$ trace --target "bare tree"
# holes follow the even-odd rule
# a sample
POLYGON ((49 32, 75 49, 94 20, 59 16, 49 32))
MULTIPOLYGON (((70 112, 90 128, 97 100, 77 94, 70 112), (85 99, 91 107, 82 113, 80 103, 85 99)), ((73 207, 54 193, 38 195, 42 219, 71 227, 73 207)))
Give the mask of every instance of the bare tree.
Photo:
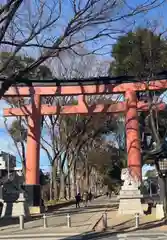
POLYGON ((17 54, 22 53, 26 55, 31 55, 32 50, 36 58, 32 63, 26 65, 23 69, 9 73, 2 85, 0 89, 0 97, 2 97, 7 89, 20 78, 25 77, 27 73, 28 73, 50 58, 57 57, 58 59, 61 54, 69 49, 77 54, 81 54, 77 50, 77 46, 84 44, 89 47, 89 53, 104 53, 103 49, 112 39, 117 37, 121 33, 125 32, 125 26, 127 29, 134 23, 134 19, 137 15, 146 13, 150 10, 165 4, 165 0, 154 0, 142 1, 143 3, 137 3, 132 5, 130 0, 125 1, 107 0, 88 0, 84 1, 80 0, 67 1, 59 0, 43 0, 39 1, 35 0, 31 1, 21 0, 7 0, 6 3, 1 4, 0 13, 0 47, 2 51, 6 50, 10 52, 10 56, 0 68, 0 74, 3 76, 5 70, 8 65, 17 54), (122 23, 124 27, 119 27, 122 23))
MULTIPOLYGON (((103 113, 101 117, 93 116, 89 116, 85 117, 77 115, 73 116, 54 116, 46 117, 44 121, 44 127, 46 131, 47 129, 47 134, 43 135, 41 139, 41 146, 46 152, 51 166, 52 178, 51 188, 54 187, 54 195, 57 196, 57 186, 56 179, 59 174, 60 177, 60 197, 64 198, 64 193, 65 181, 68 180, 70 175, 72 178, 69 187, 71 186, 71 190, 68 192, 72 192, 71 196, 75 196, 76 188, 76 178, 78 161, 80 157, 81 151, 86 143, 87 144, 99 135, 100 131, 104 124, 107 119, 103 113), (65 165, 68 165, 68 171, 65 171, 65 165)), ((73 53, 73 54, 69 56, 64 54, 62 60, 57 61, 53 59, 50 63, 54 66, 54 70, 57 75, 57 77, 61 76, 65 78, 93 76, 103 73, 105 75, 108 71, 107 67, 104 68, 103 65, 98 58, 94 55, 89 55, 79 56, 73 53), (106 68, 106 72, 104 71, 106 68)), ((75 97, 54 97, 44 98, 43 101, 47 101, 53 105, 62 105, 75 104, 77 100, 75 97)), ((86 157, 81 157, 84 164, 83 168, 85 168, 85 163, 86 157)), ((84 174, 85 170, 80 174, 80 176, 84 174)), ((102 95, 102 101, 104 98, 102 95)), ((94 97, 99 99, 99 97, 94 97)))

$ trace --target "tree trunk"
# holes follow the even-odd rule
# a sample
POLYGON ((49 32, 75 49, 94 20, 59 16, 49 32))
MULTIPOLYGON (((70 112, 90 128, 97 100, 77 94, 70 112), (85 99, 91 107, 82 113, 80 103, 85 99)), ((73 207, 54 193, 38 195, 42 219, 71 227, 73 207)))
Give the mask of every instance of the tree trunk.
POLYGON ((80 193, 80 180, 78 179, 76 179, 76 193, 80 193))
POLYGON ((53 196, 54 194, 54 199, 58 200, 57 199, 59 198, 58 189, 58 185, 57 176, 58 178, 57 171, 57 167, 56 160, 52 167, 52 171, 53 185, 53 191, 54 189, 53 193, 54 192, 53 196))
POLYGON ((25 149, 24 142, 22 141, 19 143, 21 144, 22 154, 22 167, 24 179, 25 181, 26 171, 26 162, 25 149))
POLYGON ((65 193, 66 191, 65 187, 66 189, 65 178, 64 173, 62 170, 60 173, 60 197, 59 195, 60 199, 65 199, 66 195, 65 193))
POLYGON ((93 173, 91 172, 90 171, 89 178, 89 185, 90 185, 89 189, 91 192, 94 187, 93 173))
POLYGON ((53 186, 54 190, 54 199, 57 200, 59 199, 59 191, 58 184, 57 180, 54 180, 53 186))
POLYGON ((49 189, 50 195, 49 193, 50 199, 51 200, 53 200, 53 166, 50 171, 51 171, 50 174, 50 178, 49 189))
POLYGON ((75 162, 73 167, 72 167, 71 182, 71 197, 74 198, 75 198, 76 192, 76 169, 75 162))
POLYGON ((59 170, 60 184, 60 188, 59 197, 60 199, 64 199, 65 197, 65 186, 66 188, 65 183, 65 178, 64 171, 62 163, 62 160, 60 156, 59 161, 59 170))
POLYGON ((84 178, 85 177, 81 176, 80 180, 80 184, 81 188, 80 186, 81 192, 82 195, 84 191, 84 178))
POLYGON ((85 190, 88 191, 89 189, 89 167, 87 161, 85 163, 85 190))
POLYGON ((70 167, 68 164, 68 176, 67 177, 68 181, 67 179, 68 185, 68 198, 71 199, 71 185, 70 176, 71 174, 70 167))

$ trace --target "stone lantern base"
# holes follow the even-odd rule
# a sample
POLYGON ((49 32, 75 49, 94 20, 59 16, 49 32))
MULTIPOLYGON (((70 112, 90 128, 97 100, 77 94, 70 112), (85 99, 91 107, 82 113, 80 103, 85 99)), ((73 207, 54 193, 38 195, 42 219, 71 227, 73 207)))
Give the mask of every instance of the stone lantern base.
POLYGON ((137 214, 143 215, 143 210, 141 202, 141 198, 143 197, 140 192, 140 191, 137 187, 135 188, 134 186, 130 185, 128 186, 122 186, 119 197, 120 201, 119 205, 118 214, 127 215, 133 215, 139 213, 137 214))

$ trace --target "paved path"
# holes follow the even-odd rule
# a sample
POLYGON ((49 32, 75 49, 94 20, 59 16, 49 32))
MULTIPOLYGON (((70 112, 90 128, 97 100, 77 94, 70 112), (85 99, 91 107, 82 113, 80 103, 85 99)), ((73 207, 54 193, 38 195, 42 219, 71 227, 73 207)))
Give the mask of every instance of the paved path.
POLYGON ((60 209, 52 213, 47 215, 48 228, 44 229, 43 226, 43 218, 38 218, 33 221, 27 222, 25 224, 25 230, 19 230, 19 224, 4 226, 2 226, 3 220, 0 224, 0 239, 16 239, 22 240, 27 239, 31 240, 36 239, 44 240, 49 239, 55 240, 62 239, 67 240, 78 239, 89 240, 87 239, 116 240, 150 240, 154 239, 161 240, 167 240, 167 232, 158 230, 159 222, 155 221, 154 214, 151 216, 145 216, 141 217, 141 227, 147 227, 147 230, 140 230, 135 232, 133 228, 135 224, 134 216, 118 216, 117 212, 117 208, 115 204, 115 200, 108 199, 105 197, 101 197, 91 202, 87 208, 81 206, 81 209, 76 209, 74 205, 60 209), (104 233, 92 233, 91 231, 93 226, 101 216, 104 212, 108 207, 108 231, 104 233), (72 227, 70 228, 67 227, 67 221, 66 217, 68 213, 70 214, 72 227), (124 232, 124 234, 116 234, 119 232, 124 232))
MULTIPOLYGON (((92 201, 86 208, 81 205, 81 209, 76 209, 74 205, 72 206, 63 208, 56 211, 51 214, 49 213, 47 216, 47 220, 48 228, 44 229, 43 224, 43 218, 38 218, 32 221, 28 222, 25 223, 25 228, 24 230, 20 230, 18 224, 11 225, 5 226, 0 226, 0 240, 1 238, 2 240, 1 235, 22 234, 32 234, 34 235, 38 233, 43 234, 47 233, 49 234, 53 233, 54 234, 58 234, 62 233, 66 235, 80 235, 84 232, 88 232, 92 230, 92 224, 94 224, 100 217, 104 212, 106 208, 109 203, 109 199, 106 199, 105 197, 101 197, 92 201), (67 228, 67 214, 70 214, 71 218, 71 228, 67 228)), ((0 223, 3 224, 3 221, 0 223)))

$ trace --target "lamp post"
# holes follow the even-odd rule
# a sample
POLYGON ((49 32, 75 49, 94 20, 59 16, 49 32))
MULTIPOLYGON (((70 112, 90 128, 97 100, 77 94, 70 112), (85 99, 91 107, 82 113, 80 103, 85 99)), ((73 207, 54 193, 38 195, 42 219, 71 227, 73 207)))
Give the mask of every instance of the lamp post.
POLYGON ((159 171, 159 176, 162 180, 163 185, 161 190, 163 191, 161 192, 160 193, 160 194, 163 198, 163 204, 165 219, 167 216, 167 203, 166 188, 166 184, 167 168, 167 158, 161 158, 163 159, 159 159, 158 163, 159 171))

